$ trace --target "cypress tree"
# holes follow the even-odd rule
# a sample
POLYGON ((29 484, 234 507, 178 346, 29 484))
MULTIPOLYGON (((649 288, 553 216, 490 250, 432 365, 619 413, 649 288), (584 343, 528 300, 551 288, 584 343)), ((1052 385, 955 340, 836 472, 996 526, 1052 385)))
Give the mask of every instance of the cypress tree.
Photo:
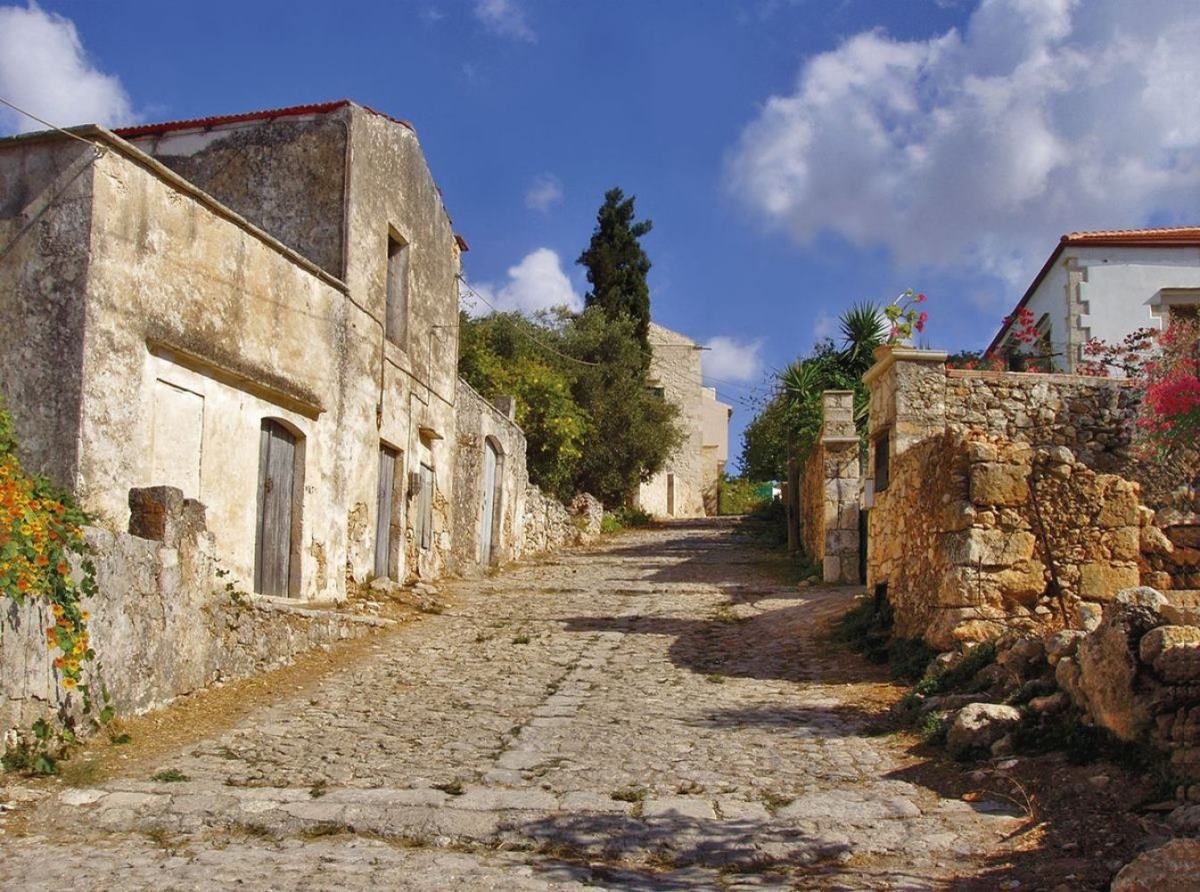
POLYGON ((620 188, 612 188, 605 193, 605 199, 598 212, 596 225, 588 247, 576 261, 587 268, 587 278, 592 287, 585 298, 587 307, 599 306, 608 318, 614 321, 623 315, 634 321, 634 334, 640 343, 647 366, 650 350, 648 336, 650 320, 650 295, 646 277, 652 265, 638 240, 652 230, 651 220, 635 221, 635 197, 626 198, 620 188))

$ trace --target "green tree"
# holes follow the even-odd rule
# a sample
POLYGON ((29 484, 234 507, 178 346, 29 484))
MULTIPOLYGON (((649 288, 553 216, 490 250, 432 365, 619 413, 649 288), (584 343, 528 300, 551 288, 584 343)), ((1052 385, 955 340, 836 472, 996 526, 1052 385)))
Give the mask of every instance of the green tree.
POLYGON ((743 433, 742 466, 746 476, 785 479, 788 455, 804 459, 819 436, 822 420, 821 396, 825 390, 849 390, 854 392, 855 418, 861 435, 865 433, 868 392, 861 378, 874 362, 874 351, 884 340, 885 328, 879 307, 869 303, 861 303, 844 312, 839 321, 841 340, 840 347, 831 340, 818 342, 808 356, 796 360, 776 375, 776 392, 743 433))
POLYGON ((647 277, 651 264, 638 239, 651 231, 651 220, 635 221, 635 197, 625 198, 622 189, 612 188, 605 193, 604 202, 597 213, 597 222, 588 247, 576 261, 587 268, 587 278, 592 287, 585 297, 587 307, 600 307, 611 321, 625 315, 634 320, 634 334, 643 351, 641 367, 646 368, 650 351, 648 337, 650 318, 650 298, 647 277))
POLYGON ((527 465, 531 480, 545 491, 564 497, 572 495, 587 428, 587 417, 572 395, 573 378, 560 358, 542 344, 553 346, 558 334, 553 328, 530 321, 515 313, 493 315, 476 320, 463 313, 460 319, 459 375, 488 400, 504 394, 516 397, 516 419, 527 437, 527 465))
POLYGON ((677 407, 646 390, 642 348, 636 336, 636 322, 625 313, 610 318, 600 306, 586 309, 564 332, 568 354, 587 358, 596 365, 580 366, 575 373, 574 397, 587 416, 586 448, 579 462, 575 480, 577 490, 591 492, 609 507, 627 504, 640 484, 660 471, 683 437, 676 423, 677 407))

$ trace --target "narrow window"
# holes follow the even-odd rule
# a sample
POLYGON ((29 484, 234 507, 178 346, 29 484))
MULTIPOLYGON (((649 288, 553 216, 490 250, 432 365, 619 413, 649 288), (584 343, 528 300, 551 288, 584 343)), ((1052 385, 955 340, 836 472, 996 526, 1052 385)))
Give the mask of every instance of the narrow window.
POLYGON ((878 493, 886 490, 889 482, 889 473, 890 431, 885 431, 878 435, 874 442, 875 453, 874 458, 874 491, 878 493))
POLYGON ((386 310, 386 332, 387 338, 403 348, 407 349, 409 245, 403 238, 393 232, 388 237, 386 310))

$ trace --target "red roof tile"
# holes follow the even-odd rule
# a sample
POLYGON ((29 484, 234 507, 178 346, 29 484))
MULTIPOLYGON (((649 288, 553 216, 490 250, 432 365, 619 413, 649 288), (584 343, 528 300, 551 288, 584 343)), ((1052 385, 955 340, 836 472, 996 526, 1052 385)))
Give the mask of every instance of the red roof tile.
POLYGON ((1200 244, 1200 227, 1172 227, 1166 228, 1112 230, 1074 232, 1064 235, 1060 241, 1065 244, 1143 245, 1180 244, 1200 244))
MULTIPOLYGON (((177 131, 199 129, 205 129, 228 124, 316 114, 323 114, 351 104, 351 100, 344 99, 330 102, 295 106, 228 115, 141 125, 122 128, 114 128, 113 132, 126 139, 177 131)), ((415 133, 415 129, 410 122, 391 117, 366 106, 361 106, 368 111, 403 125, 415 133)))

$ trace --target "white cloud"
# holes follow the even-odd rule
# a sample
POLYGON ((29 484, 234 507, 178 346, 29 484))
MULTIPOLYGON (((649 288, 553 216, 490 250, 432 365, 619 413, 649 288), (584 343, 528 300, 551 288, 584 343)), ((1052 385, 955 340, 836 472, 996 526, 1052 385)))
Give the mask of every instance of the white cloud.
POLYGON ((1027 281, 1063 231, 1145 225, 1148 220, 1194 222, 1200 199, 1200 115, 1195 113, 1200 83, 1200 4, 1153 0, 1134 4, 1117 0, 981 0, 962 33, 955 29, 922 41, 898 41, 879 30, 855 34, 833 50, 807 59, 791 92, 770 97, 742 134, 728 164, 728 186, 757 214, 806 245, 822 231, 832 231, 858 246, 885 246, 904 267, 958 268, 997 275, 1017 284, 1027 281))
POLYGON ((563 199, 563 189, 561 181, 552 174, 547 173, 537 176, 525 194, 525 203, 526 207, 544 212, 563 199))
POLYGON ((715 336, 703 344, 707 349, 702 355, 702 369, 704 377, 729 382, 744 382, 753 380, 761 374, 762 368, 761 351, 763 343, 761 339, 750 342, 740 342, 727 336, 715 336))
POLYGON ((533 43, 538 39, 526 20, 525 11, 516 0, 477 0, 474 9, 475 16, 491 31, 499 36, 524 42, 533 43))
MULTIPOLYGON (((117 77, 101 73, 89 60, 72 20, 31 5, 27 7, 0 6, 0 96, 57 125, 66 127, 85 123, 126 124, 135 122, 129 97, 117 77)), ((15 133, 46 129, 43 125, 0 105, 0 133, 15 133)))
POLYGON ((823 340, 829 338, 833 338, 839 331, 839 322, 838 317, 825 310, 819 310, 813 323, 813 330, 814 340, 823 340))
MULTIPOLYGON (((584 298, 575 291, 561 264, 561 260, 555 251, 542 247, 530 252, 516 265, 507 270, 508 282, 498 288, 491 283, 473 284, 473 288, 483 296, 486 301, 501 311, 518 311, 526 315, 564 305, 576 313, 584 308, 584 298)), ((486 307, 476 306, 479 311, 487 312, 486 307)), ((471 303, 469 292, 466 300, 471 303)))

